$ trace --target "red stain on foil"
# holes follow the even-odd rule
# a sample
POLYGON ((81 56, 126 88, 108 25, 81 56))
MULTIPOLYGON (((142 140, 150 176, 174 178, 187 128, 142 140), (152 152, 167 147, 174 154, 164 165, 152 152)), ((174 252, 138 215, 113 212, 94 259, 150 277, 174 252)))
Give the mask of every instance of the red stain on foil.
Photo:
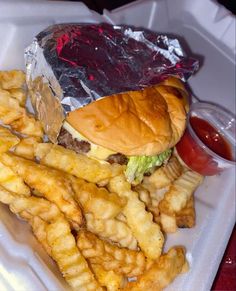
POLYGON ((95 75, 89 75, 88 79, 91 81, 93 81, 95 79, 94 76, 95 75))
POLYGON ((68 58, 63 57, 63 51, 68 43, 69 43, 76 37, 80 35, 80 31, 72 31, 70 35, 68 34, 64 34, 58 38, 57 39, 57 44, 56 49, 59 60, 60 59, 67 62, 73 66, 77 66, 77 63, 68 59, 68 58))

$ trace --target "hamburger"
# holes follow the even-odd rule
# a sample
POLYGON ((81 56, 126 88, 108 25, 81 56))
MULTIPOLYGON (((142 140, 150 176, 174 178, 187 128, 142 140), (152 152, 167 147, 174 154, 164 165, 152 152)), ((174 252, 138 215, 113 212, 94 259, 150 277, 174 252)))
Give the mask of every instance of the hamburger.
POLYGON ((186 114, 188 110, 187 92, 182 82, 177 78, 173 77, 169 77, 157 85, 148 87, 141 90, 124 92, 104 97, 83 107, 70 112, 66 117, 58 137, 58 144, 70 149, 74 150, 78 153, 82 153, 101 162, 126 164, 125 174, 129 182, 136 184, 140 183, 145 175, 151 173, 155 168, 160 166, 167 161, 171 154, 172 149, 181 138, 184 132, 186 125, 186 114))

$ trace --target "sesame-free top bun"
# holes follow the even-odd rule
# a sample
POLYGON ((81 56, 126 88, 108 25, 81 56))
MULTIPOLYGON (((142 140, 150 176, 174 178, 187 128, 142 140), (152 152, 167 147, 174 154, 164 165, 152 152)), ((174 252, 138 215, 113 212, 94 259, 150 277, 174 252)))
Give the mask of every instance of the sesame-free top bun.
POLYGON ((105 97, 82 108, 76 110, 69 113, 66 119, 76 130, 93 143, 114 151, 127 155, 154 155, 174 146, 180 139, 185 129, 186 123, 187 93, 181 81, 172 76, 160 84, 137 91, 130 91, 105 97))

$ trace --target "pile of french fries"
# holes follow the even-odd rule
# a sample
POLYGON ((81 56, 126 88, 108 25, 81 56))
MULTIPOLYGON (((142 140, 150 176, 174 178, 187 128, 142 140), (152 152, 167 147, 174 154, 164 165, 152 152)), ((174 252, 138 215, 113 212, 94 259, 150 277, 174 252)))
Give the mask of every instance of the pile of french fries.
POLYGON ((150 176, 144 178, 142 184, 134 187, 126 181, 124 174, 124 167, 117 164, 104 164, 54 144, 44 142, 44 133, 41 124, 33 115, 28 113, 25 107, 26 95, 25 76, 22 71, 10 71, 0 72, 0 201, 8 205, 11 211, 30 223, 33 233, 49 255, 54 259, 68 284, 75 290, 161 290, 173 281, 178 274, 187 271, 188 265, 186 260, 184 247, 173 247, 167 253, 163 255, 164 234, 177 231, 178 227, 193 227, 195 223, 195 217, 193 193, 202 181, 203 177, 182 166, 176 157, 172 156, 167 164, 159 168, 150 176))

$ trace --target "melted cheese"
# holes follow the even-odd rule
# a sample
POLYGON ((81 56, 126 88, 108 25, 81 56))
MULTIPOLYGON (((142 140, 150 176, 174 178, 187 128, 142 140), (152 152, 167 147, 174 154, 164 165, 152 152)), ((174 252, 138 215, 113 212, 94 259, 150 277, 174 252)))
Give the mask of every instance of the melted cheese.
POLYGON ((86 153, 89 157, 100 160, 106 160, 109 155, 115 154, 116 153, 112 151, 101 146, 97 145, 93 143, 87 139, 72 127, 69 123, 65 121, 63 125, 63 126, 73 137, 74 138, 82 141, 83 140, 89 142, 91 146, 91 150, 87 153, 86 153))

